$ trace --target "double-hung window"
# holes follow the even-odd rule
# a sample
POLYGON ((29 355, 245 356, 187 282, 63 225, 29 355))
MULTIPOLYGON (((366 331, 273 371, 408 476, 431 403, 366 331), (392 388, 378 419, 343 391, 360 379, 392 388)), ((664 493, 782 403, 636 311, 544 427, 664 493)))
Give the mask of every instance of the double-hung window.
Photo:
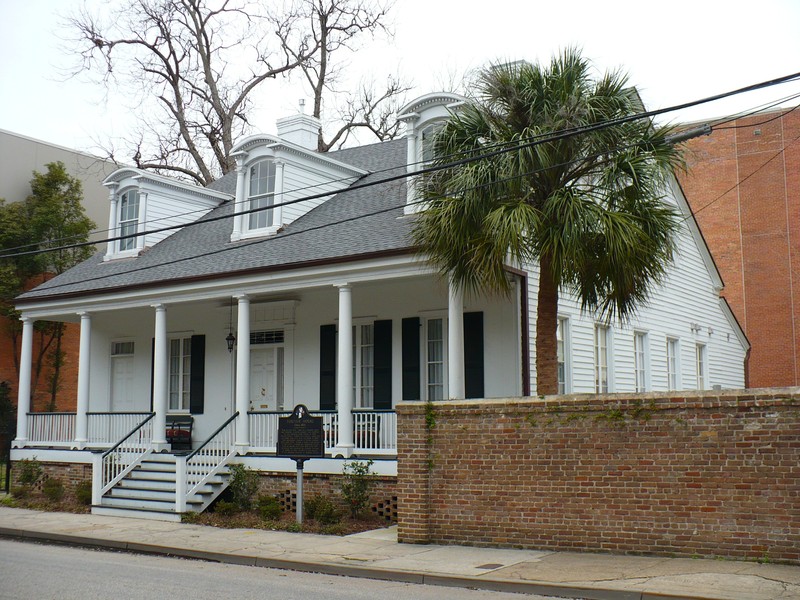
POLYGON ((557 341, 557 366, 558 388, 558 394, 564 394, 569 393, 569 384, 568 380, 569 364, 568 327, 568 318, 558 318, 556 335, 557 341))
POLYGON ((354 389, 357 407, 362 408, 372 408, 374 404, 374 324, 369 324, 353 326, 353 375, 354 389))
POLYGON ((596 393, 607 393, 610 391, 609 376, 609 327, 602 325, 595 325, 594 353, 595 361, 595 387, 596 393))
POLYGON ((446 372, 445 358, 447 350, 445 340, 446 320, 442 318, 435 318, 426 320, 425 326, 426 354, 425 358, 426 366, 426 399, 431 401, 444 400, 446 392, 445 380, 446 372))
POLYGON ((422 130, 420 135, 421 149, 421 157, 424 164, 430 163, 435 158, 434 147, 434 140, 437 133, 444 123, 440 122, 437 122, 426 126, 422 130))
POLYGON ((121 194, 119 205, 119 236, 132 236, 130 237, 123 237, 119 241, 119 251, 134 250, 137 246, 137 241, 135 235, 137 233, 139 218, 139 194, 134 188, 121 194))
POLYGON ((276 173, 275 162, 271 159, 258 162, 249 167, 249 175, 248 210, 256 211, 249 214, 248 229, 253 230, 264 229, 273 225, 273 209, 276 173))
POLYGON ((634 344, 635 388, 635 392, 643 392, 647 391, 648 369, 647 344, 647 334, 643 332, 637 331, 634 334, 634 344))
POLYGON ((679 344, 678 339, 668 337, 666 341, 667 376, 668 390, 675 390, 679 389, 679 344))
POLYGON ((707 359, 706 355, 707 349, 705 344, 698 343, 696 346, 696 362, 697 384, 697 389, 702 390, 706 389, 707 381, 707 377, 706 373, 707 367, 707 359))
POLYGON ((190 406, 191 353, 191 337, 173 338, 169 342, 169 410, 179 412, 189 410, 190 406))

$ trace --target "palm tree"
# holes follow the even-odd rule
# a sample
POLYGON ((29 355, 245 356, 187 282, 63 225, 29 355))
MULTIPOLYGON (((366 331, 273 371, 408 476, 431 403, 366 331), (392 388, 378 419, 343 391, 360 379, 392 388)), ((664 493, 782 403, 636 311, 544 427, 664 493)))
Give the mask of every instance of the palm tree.
POLYGON ((577 50, 568 49, 543 66, 523 62, 489 67, 478 75, 472 97, 444 123, 434 139, 434 165, 442 168, 426 177, 421 187, 425 206, 414 226, 414 240, 420 250, 454 284, 471 293, 509 293, 506 265, 539 265, 539 280, 536 331, 536 370, 538 394, 558 393, 556 336, 559 290, 574 293, 584 309, 606 319, 628 320, 658 282, 662 281, 673 254, 673 237, 680 222, 676 211, 663 201, 665 186, 673 169, 682 165, 680 151, 666 140, 667 128, 657 129, 646 119, 617 122, 642 111, 641 101, 624 74, 615 71, 593 80, 590 64, 577 50))

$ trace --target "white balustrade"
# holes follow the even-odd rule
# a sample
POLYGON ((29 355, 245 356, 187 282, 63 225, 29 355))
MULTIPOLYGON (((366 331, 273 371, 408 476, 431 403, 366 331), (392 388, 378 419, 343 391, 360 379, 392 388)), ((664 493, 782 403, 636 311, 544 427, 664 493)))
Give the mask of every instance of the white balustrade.
POLYGON ((188 499, 212 477, 222 470, 225 466, 236 453, 235 449, 237 412, 233 415, 207 440, 198 448, 185 457, 176 457, 176 512, 185 512, 188 499))
POLYGON ((63 445, 69 447, 73 442, 75 437, 76 413, 28 413, 27 423, 28 427, 26 445, 50 445, 54 446, 63 445))
MULTIPOLYGON (((378 454, 394 455, 397 449, 396 413, 392 411, 361 410, 353 412, 353 419, 355 450, 378 454)), ((278 422, 280 418, 289 416, 291 412, 248 412, 251 449, 266 453, 277 452, 278 422)), ((336 447, 338 440, 338 413, 331 411, 312 411, 311 415, 323 417, 324 446, 326 451, 336 447)))
POLYGON ((133 412, 125 413, 94 413, 90 412, 88 415, 88 444, 96 447, 111 446, 124 437, 146 417, 150 413, 137 413, 133 412))
POLYGON ((95 455, 92 492, 93 498, 93 504, 99 504, 103 495, 140 463, 143 458, 152 452, 153 426, 154 413, 148 413, 144 420, 140 423, 113 447, 102 454, 95 455))

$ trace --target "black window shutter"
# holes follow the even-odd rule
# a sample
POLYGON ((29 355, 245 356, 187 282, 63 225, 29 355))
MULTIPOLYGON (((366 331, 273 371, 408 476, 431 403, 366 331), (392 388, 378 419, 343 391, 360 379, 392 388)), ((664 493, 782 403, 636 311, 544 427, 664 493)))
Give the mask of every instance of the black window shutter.
POLYGON ((374 322, 374 397, 373 408, 381 410, 390 410, 392 406, 392 320, 380 320, 374 322))
POLYGON ((191 335, 190 382, 190 414, 203 414, 204 410, 204 393, 205 371, 205 335, 191 335))
POLYGON ((402 318, 402 400, 420 400, 420 330, 421 322, 419 317, 402 318))
POLYGON ((320 328, 320 410, 336 410, 336 325, 322 325, 320 328))
POLYGON ((154 402, 154 371, 155 349, 155 338, 151 338, 151 349, 150 390, 150 412, 153 412, 154 402))
POLYGON ((484 398, 484 347, 483 312, 472 312, 463 314, 464 330, 464 360, 465 382, 465 398, 484 398))

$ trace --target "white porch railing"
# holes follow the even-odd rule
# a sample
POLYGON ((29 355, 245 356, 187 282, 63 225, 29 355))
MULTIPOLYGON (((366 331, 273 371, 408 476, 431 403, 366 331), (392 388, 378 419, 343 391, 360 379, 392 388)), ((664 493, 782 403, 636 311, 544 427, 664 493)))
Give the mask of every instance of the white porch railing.
POLYGON ((95 505, 100 504, 102 496, 139 464, 143 458, 152 452, 153 420, 155 413, 148 413, 146 418, 110 449, 101 454, 95 455, 93 470, 92 500, 95 505))
POLYGON ((88 442, 90 446, 100 447, 113 445, 119 440, 124 437, 146 417, 151 413, 145 412, 111 413, 107 412, 88 412, 87 416, 88 420, 88 442))
POLYGON ((47 413, 27 413, 28 421, 27 441, 25 445, 36 446, 70 446, 74 442, 76 427, 76 413, 61 413, 49 412, 47 413))
MULTIPOLYGON (((355 453, 395 455, 397 450, 396 415, 395 411, 365 410, 357 410, 353 412, 355 453)), ((277 451, 278 418, 289 416, 291 412, 248 412, 251 451, 273 453, 277 451)), ((322 416, 325 451, 329 451, 338 444, 338 414, 332 411, 310 411, 314 416, 322 416)))
POLYGON ((240 413, 236 412, 211 435, 202 445, 185 457, 176 456, 176 512, 186 512, 187 500, 212 477, 222 470, 235 454, 235 445, 236 437, 235 422, 240 413))

